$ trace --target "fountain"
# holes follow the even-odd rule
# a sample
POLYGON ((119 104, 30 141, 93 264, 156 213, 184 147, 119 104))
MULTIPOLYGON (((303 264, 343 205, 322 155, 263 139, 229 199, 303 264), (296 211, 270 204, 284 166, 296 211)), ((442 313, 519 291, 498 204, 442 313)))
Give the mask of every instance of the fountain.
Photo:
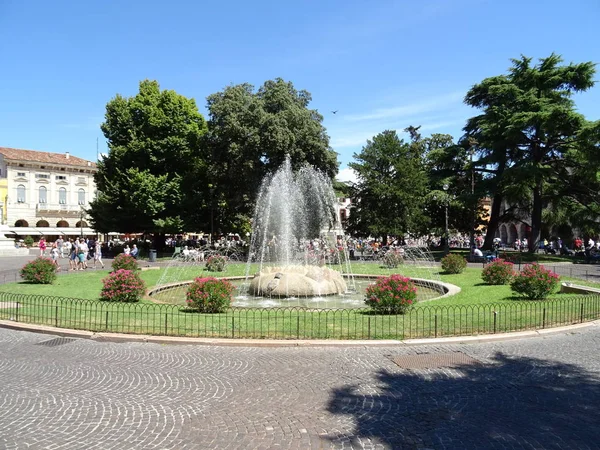
MULTIPOLYGON (((245 276, 232 280, 238 291, 233 303, 233 307, 279 307, 294 306, 312 308, 364 308, 364 291, 376 276, 372 275, 354 275, 344 241, 340 244, 336 240, 342 233, 340 225, 337 221, 336 198, 329 177, 307 165, 294 173, 288 156, 282 166, 263 180, 258 196, 252 224, 253 228, 245 276)), ((404 264, 398 270, 388 269, 390 274, 399 271, 417 284, 419 300, 430 300, 447 292, 440 282, 439 269, 428 250, 417 246, 406 246, 401 249, 404 264)), ((192 279, 203 274, 204 262, 173 259, 165 269, 150 296, 160 302, 185 304, 185 292, 192 279)), ((363 267, 368 274, 371 269, 363 263, 354 263, 356 267, 363 267)), ((363 259, 362 251, 357 257, 363 259)))
POLYGON ((273 174, 264 179, 260 189, 253 219, 253 233, 250 246, 247 275, 253 262, 258 263, 259 269, 249 284, 249 293, 256 296, 287 297, 310 297, 339 294, 347 291, 346 283, 340 272, 328 268, 312 264, 310 255, 323 250, 327 245, 322 235, 337 226, 336 199, 329 177, 309 166, 304 166, 296 174, 292 170, 289 155, 282 166, 273 174))

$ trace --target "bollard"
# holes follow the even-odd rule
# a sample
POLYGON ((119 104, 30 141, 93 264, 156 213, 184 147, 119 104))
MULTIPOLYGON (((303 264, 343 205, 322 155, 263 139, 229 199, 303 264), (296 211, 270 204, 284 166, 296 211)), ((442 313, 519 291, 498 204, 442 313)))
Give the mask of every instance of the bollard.
POLYGON ((495 335, 497 328, 497 311, 494 311, 493 314, 493 332, 495 335))
POLYGON ((438 336, 438 317, 436 313, 434 316, 434 331, 435 329, 434 334, 435 338, 439 337, 438 336))

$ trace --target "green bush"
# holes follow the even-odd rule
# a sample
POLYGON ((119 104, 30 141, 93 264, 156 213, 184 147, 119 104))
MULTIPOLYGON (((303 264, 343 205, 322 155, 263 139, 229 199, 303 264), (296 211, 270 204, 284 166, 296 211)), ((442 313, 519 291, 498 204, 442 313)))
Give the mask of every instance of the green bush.
POLYGON ((449 274, 457 274, 462 273, 467 266, 467 262, 465 258, 458 254, 450 253, 441 259, 441 266, 444 271, 449 274))
POLYGON ((33 246, 34 242, 34 239, 30 236, 26 236, 24 239, 24 244, 28 247, 29 247, 33 246))
POLYGON ((399 251, 391 250, 386 252, 382 260, 384 266, 388 268, 395 268, 399 265, 403 264, 404 260, 402 255, 399 251))
POLYGON ((403 314, 407 312, 417 300, 417 292, 416 288, 409 278, 406 278, 401 275, 396 274, 388 277, 381 277, 377 279, 376 283, 370 285, 366 290, 365 304, 369 306, 373 311, 383 314, 403 314))
POLYGON ((100 300, 104 301, 121 302, 138 302, 145 293, 145 285, 136 271, 123 269, 119 269, 112 272, 102 280, 103 286, 101 293, 100 300))
POLYGON ((226 280, 220 280, 213 277, 206 277, 204 278, 196 278, 189 287, 186 293, 186 302, 189 307, 204 313, 220 313, 225 312, 227 308, 231 305, 234 286, 226 280))
POLYGON ((132 257, 132 256, 121 253, 114 258, 112 265, 113 272, 123 269, 124 270, 136 271, 140 270, 139 266, 135 258, 132 257))
POLYGON ((515 292, 529 299, 543 299, 555 291, 560 281, 560 277, 552 271, 534 263, 528 265, 515 277, 511 283, 511 289, 515 292))
POLYGON ((52 284, 56 279, 56 271, 57 267, 51 258, 39 257, 34 260, 26 264, 21 268, 20 273, 21 278, 27 282, 37 284, 52 284))
POLYGON ((227 264, 227 257, 222 255, 214 255, 209 257, 206 263, 206 270, 213 272, 220 272, 224 271, 227 264))
POLYGON ((512 262, 501 260, 503 259, 496 259, 496 260, 485 266, 482 272, 482 278, 485 283, 491 285, 504 285, 510 283, 515 276, 514 265, 512 262))

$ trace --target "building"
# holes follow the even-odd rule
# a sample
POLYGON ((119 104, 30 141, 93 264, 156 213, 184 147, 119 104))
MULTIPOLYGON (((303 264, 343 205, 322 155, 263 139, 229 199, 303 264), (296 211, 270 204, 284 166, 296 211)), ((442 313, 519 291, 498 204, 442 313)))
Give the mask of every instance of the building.
POLYGON ((50 238, 83 235, 88 236, 97 234, 88 225, 89 221, 85 211, 89 206, 89 202, 94 198, 96 190, 93 177, 97 170, 96 163, 73 156, 68 153, 62 154, 0 147, 0 212, 3 228, 17 237, 31 236, 37 238, 43 235, 50 238))

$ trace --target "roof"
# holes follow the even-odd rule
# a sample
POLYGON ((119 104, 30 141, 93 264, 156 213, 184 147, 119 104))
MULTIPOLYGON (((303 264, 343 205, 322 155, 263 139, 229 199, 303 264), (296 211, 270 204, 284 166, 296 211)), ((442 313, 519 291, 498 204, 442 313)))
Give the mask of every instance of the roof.
POLYGON ((12 148, 0 147, 0 154, 4 155, 5 158, 11 160, 28 161, 52 164, 83 167, 96 167, 96 163, 71 155, 67 156, 68 153, 54 153, 30 150, 16 149, 12 148))

